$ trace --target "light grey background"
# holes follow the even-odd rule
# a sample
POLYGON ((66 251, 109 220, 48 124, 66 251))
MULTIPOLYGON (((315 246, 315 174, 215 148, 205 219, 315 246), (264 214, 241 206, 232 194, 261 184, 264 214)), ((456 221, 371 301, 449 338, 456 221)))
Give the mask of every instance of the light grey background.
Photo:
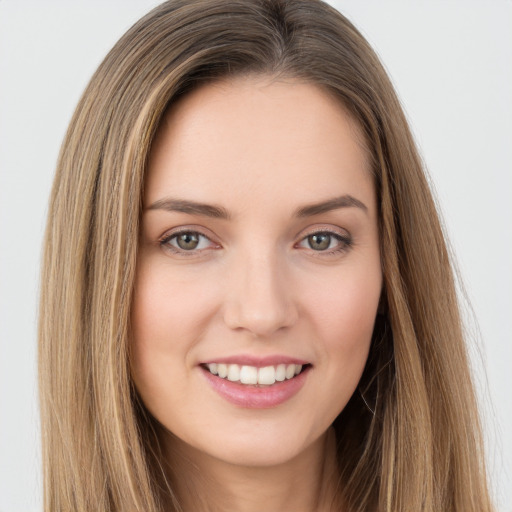
MULTIPOLYGON (((491 476, 500 512, 512 512, 512 270, 512 0, 394 0, 332 0, 362 31, 382 57, 400 95, 433 180, 463 278, 477 321, 467 312, 468 329, 472 335, 471 348, 486 425, 491 476)), ((26 512, 40 510, 42 503, 36 381, 36 318, 39 260, 47 201, 59 147, 73 110, 86 83, 105 54, 128 27, 159 1, 151 0, 0 0, 0 512, 26 512)))

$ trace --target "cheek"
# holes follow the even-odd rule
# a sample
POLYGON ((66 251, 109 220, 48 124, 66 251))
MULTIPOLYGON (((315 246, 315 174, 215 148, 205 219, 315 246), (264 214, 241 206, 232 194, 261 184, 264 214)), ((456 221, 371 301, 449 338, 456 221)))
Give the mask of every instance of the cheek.
POLYGON ((336 345, 340 344, 345 345, 358 344, 361 338, 365 339, 371 336, 376 315, 382 287, 382 278, 379 260, 376 259, 372 264, 362 264, 347 266, 323 281, 321 286, 311 286, 308 294, 311 314, 314 318, 315 326, 325 333, 324 337, 336 345))
POLYGON ((142 263, 138 269, 132 312, 132 327, 134 335, 134 346, 150 346, 156 351, 167 351, 174 346, 176 351, 185 350, 194 342, 195 332, 199 332, 212 313, 213 300, 211 287, 205 286, 204 280, 194 278, 185 272, 168 266, 163 263, 155 263, 150 261, 146 264, 142 263), (172 338, 172 347, 168 345, 172 338))
POLYGON ((204 288, 197 281, 185 279, 182 275, 171 272, 168 266, 150 261, 145 265, 144 261, 139 265, 134 295, 131 319, 132 325, 131 370, 133 380, 146 405, 151 411, 153 402, 163 399, 162 391, 168 388, 176 391, 166 395, 164 399, 179 402, 185 395, 182 391, 187 384, 188 371, 193 365, 193 351, 200 338, 201 331, 211 312, 211 301, 206 297, 204 288))
POLYGON ((338 407, 344 407, 356 387, 365 366, 371 342, 381 292, 382 282, 380 263, 376 260, 376 264, 345 269, 336 276, 331 276, 323 288, 311 288, 309 310, 311 317, 311 324, 317 336, 325 363, 325 377, 332 384, 334 392, 338 394, 338 407))

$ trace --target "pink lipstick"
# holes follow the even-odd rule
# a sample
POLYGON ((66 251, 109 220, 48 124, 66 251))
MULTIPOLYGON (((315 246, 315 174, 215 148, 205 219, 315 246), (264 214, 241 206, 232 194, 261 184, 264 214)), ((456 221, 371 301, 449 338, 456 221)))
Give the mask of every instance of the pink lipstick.
POLYGON ((275 407, 287 401, 300 391, 306 380, 311 367, 307 362, 291 358, 279 357, 256 358, 248 356, 218 359, 214 362, 204 363, 200 365, 202 372, 210 386, 224 399, 237 406, 247 408, 268 408, 275 407))

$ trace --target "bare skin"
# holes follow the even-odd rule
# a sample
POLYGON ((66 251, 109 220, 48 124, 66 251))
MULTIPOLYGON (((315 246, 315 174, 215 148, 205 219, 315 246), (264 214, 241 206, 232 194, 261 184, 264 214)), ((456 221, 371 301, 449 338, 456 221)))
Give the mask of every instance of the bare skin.
POLYGON ((164 428, 163 441, 172 475, 173 486, 186 512, 320 511, 341 510, 335 492, 338 481, 332 424, 357 388, 368 354, 382 286, 376 195, 360 128, 339 102, 314 85, 262 77, 246 77, 201 87, 173 106, 161 127, 152 150, 145 189, 141 239, 133 307, 132 377, 145 406, 164 428), (243 382, 245 369, 262 379, 262 368, 270 369, 271 382, 243 382))
POLYGON ((172 481, 175 492, 184 511, 219 512, 250 512, 257 511, 280 512, 290 510, 301 512, 343 512, 344 508, 341 497, 337 493, 337 483, 338 471, 335 453, 335 434, 330 430, 314 443, 298 458, 276 467, 227 467, 218 461, 210 461, 209 468, 211 472, 206 474, 201 463, 188 449, 186 453, 180 453, 179 446, 174 445, 170 456, 174 461, 182 459, 182 463, 177 463, 179 470, 179 477, 169 467, 169 476, 172 481))

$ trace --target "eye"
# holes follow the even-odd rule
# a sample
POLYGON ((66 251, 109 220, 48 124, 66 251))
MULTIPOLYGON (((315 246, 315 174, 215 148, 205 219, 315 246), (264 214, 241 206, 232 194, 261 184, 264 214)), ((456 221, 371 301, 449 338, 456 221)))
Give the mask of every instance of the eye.
POLYGON ((160 244, 175 252, 191 252, 211 248, 214 244, 207 236, 195 231, 182 231, 168 236, 161 240, 160 244))
POLYGON ((352 242, 351 238, 337 233, 326 231, 321 231, 312 233, 301 240, 298 246, 302 248, 311 249, 317 252, 335 253, 347 250, 350 246, 352 242))

